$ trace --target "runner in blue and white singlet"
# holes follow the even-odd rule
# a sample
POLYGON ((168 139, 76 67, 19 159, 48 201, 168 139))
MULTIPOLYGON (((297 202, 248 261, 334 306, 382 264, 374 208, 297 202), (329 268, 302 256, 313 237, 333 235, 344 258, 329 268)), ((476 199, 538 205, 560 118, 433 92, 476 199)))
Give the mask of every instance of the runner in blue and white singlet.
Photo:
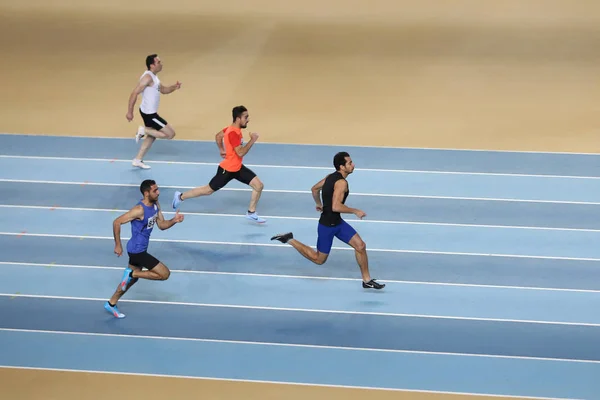
POLYGON ((114 220, 113 225, 113 231, 115 242, 115 247, 114 251, 117 256, 121 256, 123 252, 120 235, 121 225, 131 223, 131 237, 127 244, 127 251, 129 258, 128 266, 124 271, 121 282, 110 300, 105 303, 104 308, 118 319, 126 316, 117 309, 117 302, 123 295, 139 278, 153 280, 165 280, 169 278, 171 272, 166 265, 147 252, 152 232, 155 226, 162 230, 170 229, 175 224, 183 221, 183 216, 177 211, 174 217, 170 220, 165 220, 162 214, 158 200, 160 193, 159 189, 154 180, 144 180, 140 186, 140 190, 144 197, 131 209, 114 220))
POLYGON ((132 235, 127 244, 127 252, 130 254, 138 254, 146 251, 148 247, 151 234, 157 219, 158 213, 158 206, 155 204, 151 206, 146 206, 141 199, 136 205, 138 205, 142 207, 144 211, 144 216, 142 220, 131 220, 131 235, 132 235))

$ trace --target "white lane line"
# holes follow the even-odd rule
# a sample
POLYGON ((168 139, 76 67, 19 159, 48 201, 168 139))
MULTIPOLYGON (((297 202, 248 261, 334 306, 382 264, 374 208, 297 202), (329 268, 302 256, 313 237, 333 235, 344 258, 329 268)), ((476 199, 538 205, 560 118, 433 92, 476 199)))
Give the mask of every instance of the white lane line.
MULTIPOLYGON (((504 229, 538 230, 561 231, 588 232, 600 232, 600 229, 576 228, 545 227, 529 226, 501 225, 473 224, 448 223, 436 222, 401 221, 385 220, 351 219, 352 223, 394 224, 403 225, 447 226, 457 227, 480 228, 504 229)), ((85 211, 94 212, 113 212, 124 213, 129 210, 123 209, 116 209, 77 207, 49 206, 0 204, 0 208, 34 209, 51 210, 85 211)), ((195 216, 223 217, 232 218, 247 218, 241 214, 216 213, 182 212, 183 214, 195 216)), ((264 215, 265 218, 270 219, 295 220, 318 221, 318 217, 280 216, 264 215)), ((163 211, 163 214, 169 215, 175 213, 172 211, 163 211)))
MULTIPOLYGON (((421 151, 431 151, 451 153, 456 152, 492 153, 509 154, 540 154, 544 155, 593 156, 598 156, 600 153, 584 152, 551 151, 519 150, 481 149, 441 147, 442 148, 430 147, 414 147, 382 145, 360 145, 344 144, 345 147, 364 149, 383 149, 421 151)), ((119 137, 113 136, 97 136, 49 134, 44 132, 32 133, 1 132, 0 135, 13 136, 36 137, 43 137, 61 139, 68 139, 72 138, 85 139, 99 139, 104 140, 131 141, 131 135, 119 137)), ((338 148, 339 144, 311 143, 277 142, 262 142, 267 146, 288 146, 311 147, 338 148)), ((177 138, 178 142, 202 143, 215 144, 214 140, 186 139, 177 138)))
MULTIPOLYGON (((356 172, 364 171, 369 172, 394 173, 422 174, 445 175, 487 176, 519 177, 555 179, 579 179, 598 180, 600 177, 596 176, 566 175, 536 174, 506 173, 478 172, 435 170, 388 169, 376 168, 357 168, 356 172)), ((0 155, 0 158, 11 159, 25 159, 44 160, 67 161, 75 161, 111 163, 122 163, 131 164, 131 159, 90 158, 82 157, 33 156, 16 155, 0 155)), ((332 167, 318 166, 288 165, 258 164, 245 164, 249 167, 256 168, 291 169, 303 169, 312 170, 333 171, 332 167)), ((148 163, 153 164, 191 165, 216 167, 218 163, 214 162, 175 161, 162 160, 147 160, 148 163)))
MULTIPOLYGON (((183 302, 167 301, 145 300, 121 299, 120 303, 136 303, 157 305, 156 304, 175 306, 206 307, 241 309, 311 313, 358 315, 431 319, 488 322, 512 323, 542 325, 572 326, 583 327, 600 327, 600 323, 592 323, 557 321, 493 318, 451 316, 422 314, 394 313, 367 311, 359 311, 307 308, 279 307, 267 306, 255 306, 240 304, 226 304, 183 302)), ((100 298, 65 296, 24 294, 21 293, 0 293, 0 297, 19 298, 27 298, 61 300, 106 302, 106 299, 100 298)))
MULTIPOLYGON (((433 251, 427 251, 396 249, 386 249, 370 248, 370 252, 400 253, 415 254, 422 254, 445 255, 468 256, 498 257, 507 258, 541 259, 552 260, 585 261, 590 261, 595 262, 600 261, 600 258, 567 257, 532 255, 521 255, 505 254, 483 253, 453 252, 433 251)), ((288 246, 284 244, 266 243, 232 242, 228 242, 200 240, 172 239, 152 238, 150 242, 183 243, 200 244, 246 246, 271 247, 287 248, 288 246)), ((22 232, 0 232, 0 235, 9 236, 16 236, 60 238, 86 239, 101 240, 115 240, 112 236, 71 235, 63 234, 55 234, 29 233, 24 231, 22 232)), ((350 247, 339 247, 333 246, 332 250, 355 251, 350 247)), ((122 235, 122 240, 125 241, 130 238, 122 235)))
MULTIPOLYGON (((449 196, 402 194, 368 193, 356 192, 352 192, 352 196, 380 197, 401 198, 433 199, 448 200, 486 201, 501 202, 512 202, 558 204, 583 205, 600 205, 600 202, 578 201, 554 200, 530 199, 504 198, 478 197, 449 196)), ((126 187, 139 188, 139 184, 80 181, 35 180, 25 179, 20 179, 0 178, 0 182, 17 183, 52 184, 62 185, 89 186, 103 186, 126 187)), ((311 195, 311 190, 264 189, 262 193, 273 193, 302 194, 311 195)), ((160 188, 173 189, 191 189, 196 186, 182 186, 166 185, 160 184, 160 188)), ((251 192, 251 189, 243 188, 226 188, 221 189, 221 191, 236 191, 251 192)))
MULTIPOLYGON (((600 290, 588 289, 579 289, 525 286, 496 285, 488 284, 472 284, 462 283, 417 281, 399 280, 393 280, 385 279, 385 283, 390 283, 410 285, 437 286, 498 289, 515 290, 542 291, 570 292, 575 293, 600 293, 600 290)), ((280 274, 233 272, 194 270, 187 270, 169 269, 173 273, 209 275, 244 276, 263 278, 290 279, 307 280, 344 281, 359 282, 363 279, 355 278, 331 277, 323 276, 304 276, 280 274)), ((122 271, 124 267, 117 267, 94 265, 61 264, 57 263, 40 263, 7 261, 0 261, 0 265, 15 266, 53 268, 92 269, 109 270, 115 270, 122 271)))
POLYGON ((492 358, 530 360, 573 363, 600 364, 599 360, 589 360, 539 357, 517 356, 509 356, 489 354, 440 352, 412 350, 384 349, 340 346, 320 345, 268 342, 214 339, 194 338, 129 334, 121 334, 71 331, 50 330, 7 328, 0 328, 0 332, 31 333, 38 334, 63 335, 118 338, 138 340, 142 339, 151 340, 161 340, 206 343, 237 344, 255 346, 284 347, 290 347, 316 349, 340 350, 358 352, 376 352, 383 353, 416 354, 435 355, 457 357, 492 358))

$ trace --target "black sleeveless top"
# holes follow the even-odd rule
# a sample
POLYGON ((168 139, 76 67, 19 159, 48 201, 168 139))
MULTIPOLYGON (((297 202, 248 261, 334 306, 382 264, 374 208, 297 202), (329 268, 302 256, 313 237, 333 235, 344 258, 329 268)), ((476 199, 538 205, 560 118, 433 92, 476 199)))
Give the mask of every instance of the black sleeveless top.
MULTIPOLYGON (((342 218, 339 212, 335 212, 332 210, 332 206, 335 183, 341 179, 345 179, 340 173, 336 171, 326 177, 322 190, 322 198, 323 210, 319 222, 320 223, 325 226, 336 226, 342 222, 342 218)), ((348 188, 341 202, 344 204, 349 194, 349 190, 348 188)))

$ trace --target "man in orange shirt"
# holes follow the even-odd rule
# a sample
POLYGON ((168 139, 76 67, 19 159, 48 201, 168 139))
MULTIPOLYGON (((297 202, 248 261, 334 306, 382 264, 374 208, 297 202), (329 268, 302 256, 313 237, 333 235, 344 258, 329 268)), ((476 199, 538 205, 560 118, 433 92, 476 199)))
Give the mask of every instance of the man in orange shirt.
POLYGON ((243 164, 243 158, 248 152, 258 138, 258 133, 250 133, 251 140, 247 143, 243 144, 243 138, 241 130, 246 128, 249 121, 249 115, 245 106, 237 106, 232 109, 233 123, 224 129, 215 136, 223 157, 223 150, 219 144, 222 142, 224 146, 224 158, 219 165, 215 175, 208 184, 201 187, 197 187, 183 193, 176 191, 172 203, 173 209, 178 209, 183 201, 196 197, 210 195, 224 187, 233 179, 235 179, 253 188, 248 210, 246 215, 248 219, 258 223, 262 223, 266 222, 264 218, 259 217, 256 212, 256 207, 264 186, 255 173, 243 164))

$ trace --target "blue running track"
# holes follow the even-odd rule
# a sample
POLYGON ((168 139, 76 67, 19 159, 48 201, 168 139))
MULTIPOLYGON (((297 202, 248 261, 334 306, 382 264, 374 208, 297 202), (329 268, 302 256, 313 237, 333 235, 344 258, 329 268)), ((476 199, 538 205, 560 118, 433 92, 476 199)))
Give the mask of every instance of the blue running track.
MULTIPOLYGON (((112 220, 133 206, 140 197, 138 186, 143 179, 154 178, 161 188, 161 203, 166 219, 174 215, 170 205, 174 191, 207 184, 220 161, 214 142, 157 141, 146 161, 153 169, 139 170, 130 165, 137 148, 133 139, 0 135, 0 366, 143 373, 167 375, 546 398, 598 399, 600 390, 600 157, 593 155, 294 145, 257 143, 244 161, 266 184, 257 212, 268 220, 261 226, 244 218, 251 191, 237 182, 210 196, 183 202, 184 222, 164 232, 155 228, 149 250, 173 271, 166 282, 139 281, 121 300, 120 309, 127 317, 118 321, 102 308, 119 283, 127 258, 113 255, 112 220), (274 233, 293 231, 296 238, 314 247, 318 220, 309 187, 330 172, 332 156, 339 150, 349 151, 358 169, 349 177, 350 195, 347 203, 368 213, 364 221, 345 216, 367 243, 372 276, 387 285, 382 291, 363 290, 353 251, 338 240, 325 266, 312 265, 288 245, 269 241, 274 233)), ((124 244, 130 233, 127 225, 121 230, 124 244)))

